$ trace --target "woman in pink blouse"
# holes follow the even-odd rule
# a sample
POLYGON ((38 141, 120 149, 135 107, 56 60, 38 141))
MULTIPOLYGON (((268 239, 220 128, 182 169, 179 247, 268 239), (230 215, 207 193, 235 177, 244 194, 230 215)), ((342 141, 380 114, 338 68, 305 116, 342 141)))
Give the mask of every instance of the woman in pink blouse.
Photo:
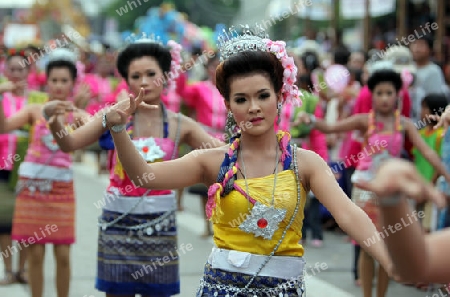
MULTIPOLYGON (((8 247, 13 247, 11 238, 12 226, 12 215, 14 211, 16 196, 14 192, 11 188, 11 179, 14 172, 15 163, 20 162, 21 157, 18 153, 17 149, 18 139, 25 131, 18 130, 7 134, 0 134, 0 239, 0 251, 8 251, 8 247)), ((0 85, 0 104, 2 104, 5 116, 9 117, 16 113, 25 106, 27 90, 26 80, 29 73, 29 67, 22 67, 21 62, 25 58, 24 51, 14 51, 5 59, 5 70, 4 75, 8 80, 0 85)), ((25 283, 27 282, 25 274, 25 250, 21 249, 19 253, 19 265, 17 273, 13 273, 12 255, 3 258, 5 269, 4 279, 0 280, 0 285, 8 285, 16 282, 25 283)))

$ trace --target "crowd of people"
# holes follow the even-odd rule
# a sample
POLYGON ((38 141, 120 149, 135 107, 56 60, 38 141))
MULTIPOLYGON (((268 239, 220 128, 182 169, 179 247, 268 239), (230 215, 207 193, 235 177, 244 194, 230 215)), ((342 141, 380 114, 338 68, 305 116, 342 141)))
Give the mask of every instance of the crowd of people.
POLYGON ((200 59, 193 51, 189 57, 174 40, 164 44, 145 35, 114 52, 106 47, 102 53, 94 54, 59 48, 49 53, 43 71, 34 64, 22 63, 33 53, 34 47, 9 49, 1 67, 0 103, 0 250, 6 250, 15 242, 28 246, 20 249, 18 271, 13 271, 12 257, 3 257, 5 273, 0 285, 29 282, 32 297, 43 297, 45 244, 53 244, 58 297, 69 297, 71 267, 70 250, 75 241, 75 198, 71 153, 90 149, 98 156, 99 173, 108 172, 110 181, 105 191, 106 202, 98 222, 98 247, 96 288, 110 297, 131 296, 172 296, 180 293, 179 256, 177 252, 177 211, 183 211, 182 197, 185 189, 200 196, 205 212, 205 237, 214 237, 214 247, 206 262, 197 296, 305 296, 304 269, 304 245, 320 248, 324 243, 323 218, 332 218, 354 245, 354 279, 365 297, 372 296, 375 263, 380 263, 377 278, 377 296, 385 296, 392 277, 419 287, 450 282, 445 271, 450 266, 439 260, 449 236, 436 230, 450 227, 450 216, 442 206, 444 198, 432 185, 447 193, 450 180, 450 140, 446 130, 450 123, 449 92, 442 70, 432 61, 433 42, 425 36, 406 47, 394 46, 382 54, 351 51, 338 45, 327 58, 314 41, 308 41, 298 48, 286 48, 285 42, 269 40, 264 31, 243 27, 241 34, 231 39, 222 38, 217 51, 206 60, 187 67, 186 61, 200 59), (367 239, 382 233, 408 215, 413 215, 422 214, 413 227, 367 244, 367 239), (170 255, 169 262, 137 279, 132 276, 135 271, 170 255), (414 198, 418 203, 407 203, 405 197, 414 198), (45 231, 45 236, 36 238, 35 233, 45 231), (307 237, 311 229, 311 243, 307 237))

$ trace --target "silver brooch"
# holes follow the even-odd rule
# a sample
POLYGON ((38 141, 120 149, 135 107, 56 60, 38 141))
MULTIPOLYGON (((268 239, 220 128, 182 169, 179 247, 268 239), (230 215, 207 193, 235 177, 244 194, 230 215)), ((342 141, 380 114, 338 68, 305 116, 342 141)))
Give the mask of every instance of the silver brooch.
POLYGON ((271 240, 275 232, 279 229, 279 223, 285 218, 287 210, 283 209, 277 209, 273 207, 269 207, 262 204, 257 201, 245 221, 238 227, 243 231, 247 233, 253 233, 257 237, 262 236, 264 239, 271 240))

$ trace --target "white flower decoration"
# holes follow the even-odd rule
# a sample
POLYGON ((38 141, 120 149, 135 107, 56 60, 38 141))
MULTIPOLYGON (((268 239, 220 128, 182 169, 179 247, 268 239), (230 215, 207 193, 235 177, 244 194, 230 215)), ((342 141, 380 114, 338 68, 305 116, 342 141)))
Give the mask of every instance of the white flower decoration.
POLYGON ((166 154, 157 144, 154 139, 155 138, 149 138, 145 139, 133 140, 133 143, 138 151, 144 159, 148 162, 154 162, 155 160, 162 159, 166 154))

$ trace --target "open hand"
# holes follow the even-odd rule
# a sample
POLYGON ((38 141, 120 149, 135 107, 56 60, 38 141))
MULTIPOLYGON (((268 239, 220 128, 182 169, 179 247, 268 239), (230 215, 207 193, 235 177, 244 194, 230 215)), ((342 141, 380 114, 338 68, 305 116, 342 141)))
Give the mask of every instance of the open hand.
POLYGON ((444 207, 446 202, 444 195, 437 190, 432 184, 424 180, 413 165, 409 162, 401 159, 391 159, 382 164, 378 170, 375 177, 372 181, 359 181, 354 185, 364 190, 373 192, 380 200, 394 196, 399 195, 412 199, 420 203, 429 200, 433 201, 440 207, 444 207))
POLYGON ((128 98, 119 102, 111 108, 109 110, 106 114, 107 122, 107 126, 110 127, 117 125, 123 125, 127 123, 130 116, 135 112, 138 107, 149 109, 157 109, 160 107, 157 105, 150 105, 143 102, 144 94, 145 90, 141 88, 141 89, 137 97, 131 94, 128 95, 128 98))
POLYGON ((436 129, 442 127, 443 127, 443 134, 445 134, 449 126, 450 122, 450 105, 447 105, 447 106, 444 112, 439 116, 435 114, 429 115, 430 118, 438 122, 434 127, 434 129, 436 129))

